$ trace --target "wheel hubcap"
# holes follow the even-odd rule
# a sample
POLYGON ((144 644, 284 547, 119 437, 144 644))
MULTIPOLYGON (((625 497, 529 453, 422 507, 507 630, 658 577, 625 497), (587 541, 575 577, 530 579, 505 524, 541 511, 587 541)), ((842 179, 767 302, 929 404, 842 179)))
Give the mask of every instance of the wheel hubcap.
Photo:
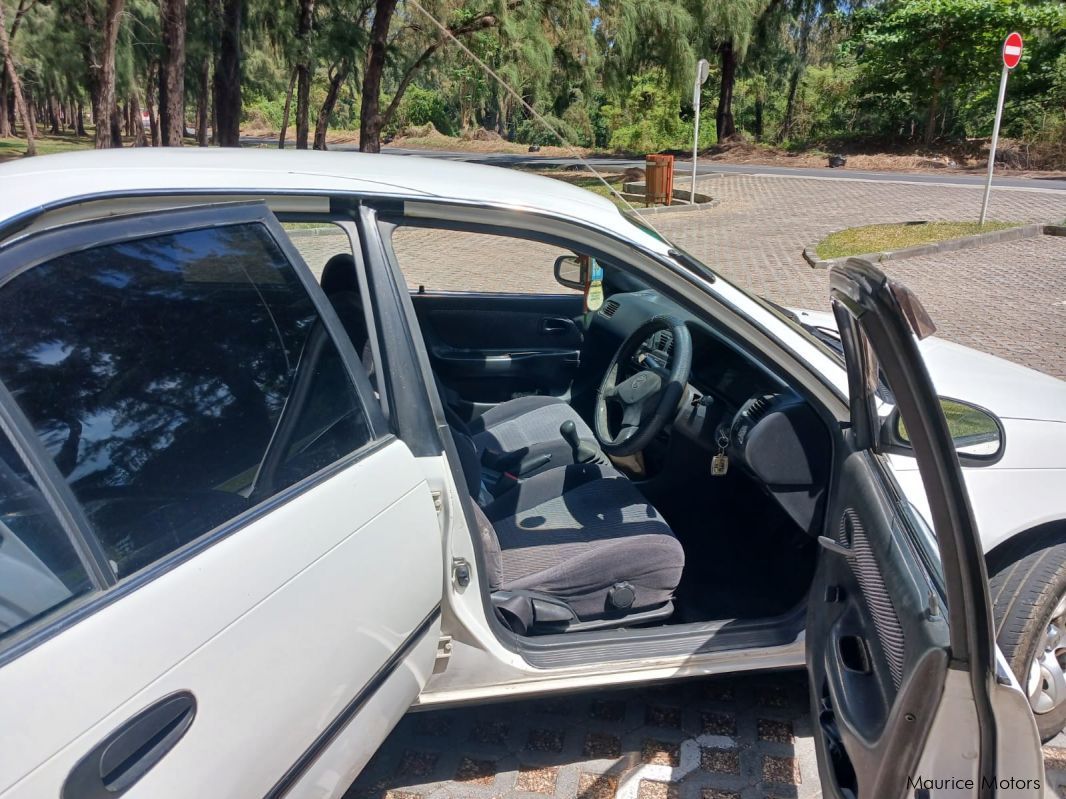
POLYGON ((1032 710, 1038 714, 1045 714, 1058 708, 1066 699, 1066 597, 1062 597, 1058 603, 1046 628, 1041 642, 1030 665, 1027 682, 1027 691, 1032 710))

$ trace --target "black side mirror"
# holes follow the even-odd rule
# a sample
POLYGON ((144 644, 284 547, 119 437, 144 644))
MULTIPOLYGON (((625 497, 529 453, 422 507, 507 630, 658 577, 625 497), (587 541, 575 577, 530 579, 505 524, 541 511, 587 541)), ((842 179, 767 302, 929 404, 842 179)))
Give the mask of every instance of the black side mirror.
POLYGON ((558 257, 554 264, 554 275, 557 282, 564 287, 580 290, 584 290, 588 282, 588 260, 572 255, 558 257))

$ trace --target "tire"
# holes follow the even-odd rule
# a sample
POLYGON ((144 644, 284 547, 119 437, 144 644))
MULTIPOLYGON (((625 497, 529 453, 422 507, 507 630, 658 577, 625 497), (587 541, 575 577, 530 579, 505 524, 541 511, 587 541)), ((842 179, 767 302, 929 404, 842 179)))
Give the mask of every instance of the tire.
POLYGON ((1041 738, 1044 742, 1058 734, 1066 724, 1066 680, 1056 681, 1049 687, 1045 677, 1063 675, 1062 665, 1055 673, 1055 663, 1066 664, 1066 544, 1057 544, 1037 550, 1006 565, 990 579, 990 591, 997 642, 1023 689, 1030 697, 1041 738), (1034 669, 1034 660, 1040 656, 1046 669, 1038 671, 1034 669), (1048 633, 1053 618, 1059 620, 1055 628, 1062 635, 1048 633))

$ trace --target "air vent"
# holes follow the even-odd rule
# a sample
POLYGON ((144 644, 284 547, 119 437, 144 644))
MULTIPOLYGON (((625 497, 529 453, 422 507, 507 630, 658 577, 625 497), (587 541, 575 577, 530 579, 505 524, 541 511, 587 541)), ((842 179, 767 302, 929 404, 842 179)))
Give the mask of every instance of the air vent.
POLYGON ((769 410, 771 406, 772 395, 766 395, 754 399, 749 404, 746 410, 746 414, 753 425, 763 418, 769 410))
POLYGON ((654 347, 668 356, 672 354, 674 341, 672 334, 669 330, 664 330, 657 334, 654 343, 654 347))
POLYGON ((614 315, 620 306, 618 302, 614 300, 608 300, 604 305, 600 313, 606 317, 610 317, 614 315))

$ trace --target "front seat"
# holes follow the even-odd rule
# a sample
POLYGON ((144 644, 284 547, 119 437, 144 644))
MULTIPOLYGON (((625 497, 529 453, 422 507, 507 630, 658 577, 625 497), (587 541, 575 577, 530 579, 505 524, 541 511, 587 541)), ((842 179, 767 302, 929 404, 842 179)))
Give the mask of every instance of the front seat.
MULTIPOLYGON (((463 402, 436 380, 449 425, 470 437, 484 466, 497 473, 510 472, 517 476, 527 477, 549 468, 582 462, 608 463, 598 447, 592 430, 570 405, 559 398, 535 395, 517 398, 496 405, 471 421, 465 421, 460 413, 463 402), (568 439, 559 431, 566 421, 573 425, 568 439)), ((323 268, 321 287, 334 307, 375 385, 376 379, 353 257, 348 253, 340 253, 330 258, 323 268)))
POLYGON ((672 598, 681 578, 685 553, 665 520, 628 479, 607 465, 579 464, 548 470, 524 481, 483 508, 474 505, 493 604, 512 629, 522 634, 616 627, 666 620, 673 612, 672 598))

